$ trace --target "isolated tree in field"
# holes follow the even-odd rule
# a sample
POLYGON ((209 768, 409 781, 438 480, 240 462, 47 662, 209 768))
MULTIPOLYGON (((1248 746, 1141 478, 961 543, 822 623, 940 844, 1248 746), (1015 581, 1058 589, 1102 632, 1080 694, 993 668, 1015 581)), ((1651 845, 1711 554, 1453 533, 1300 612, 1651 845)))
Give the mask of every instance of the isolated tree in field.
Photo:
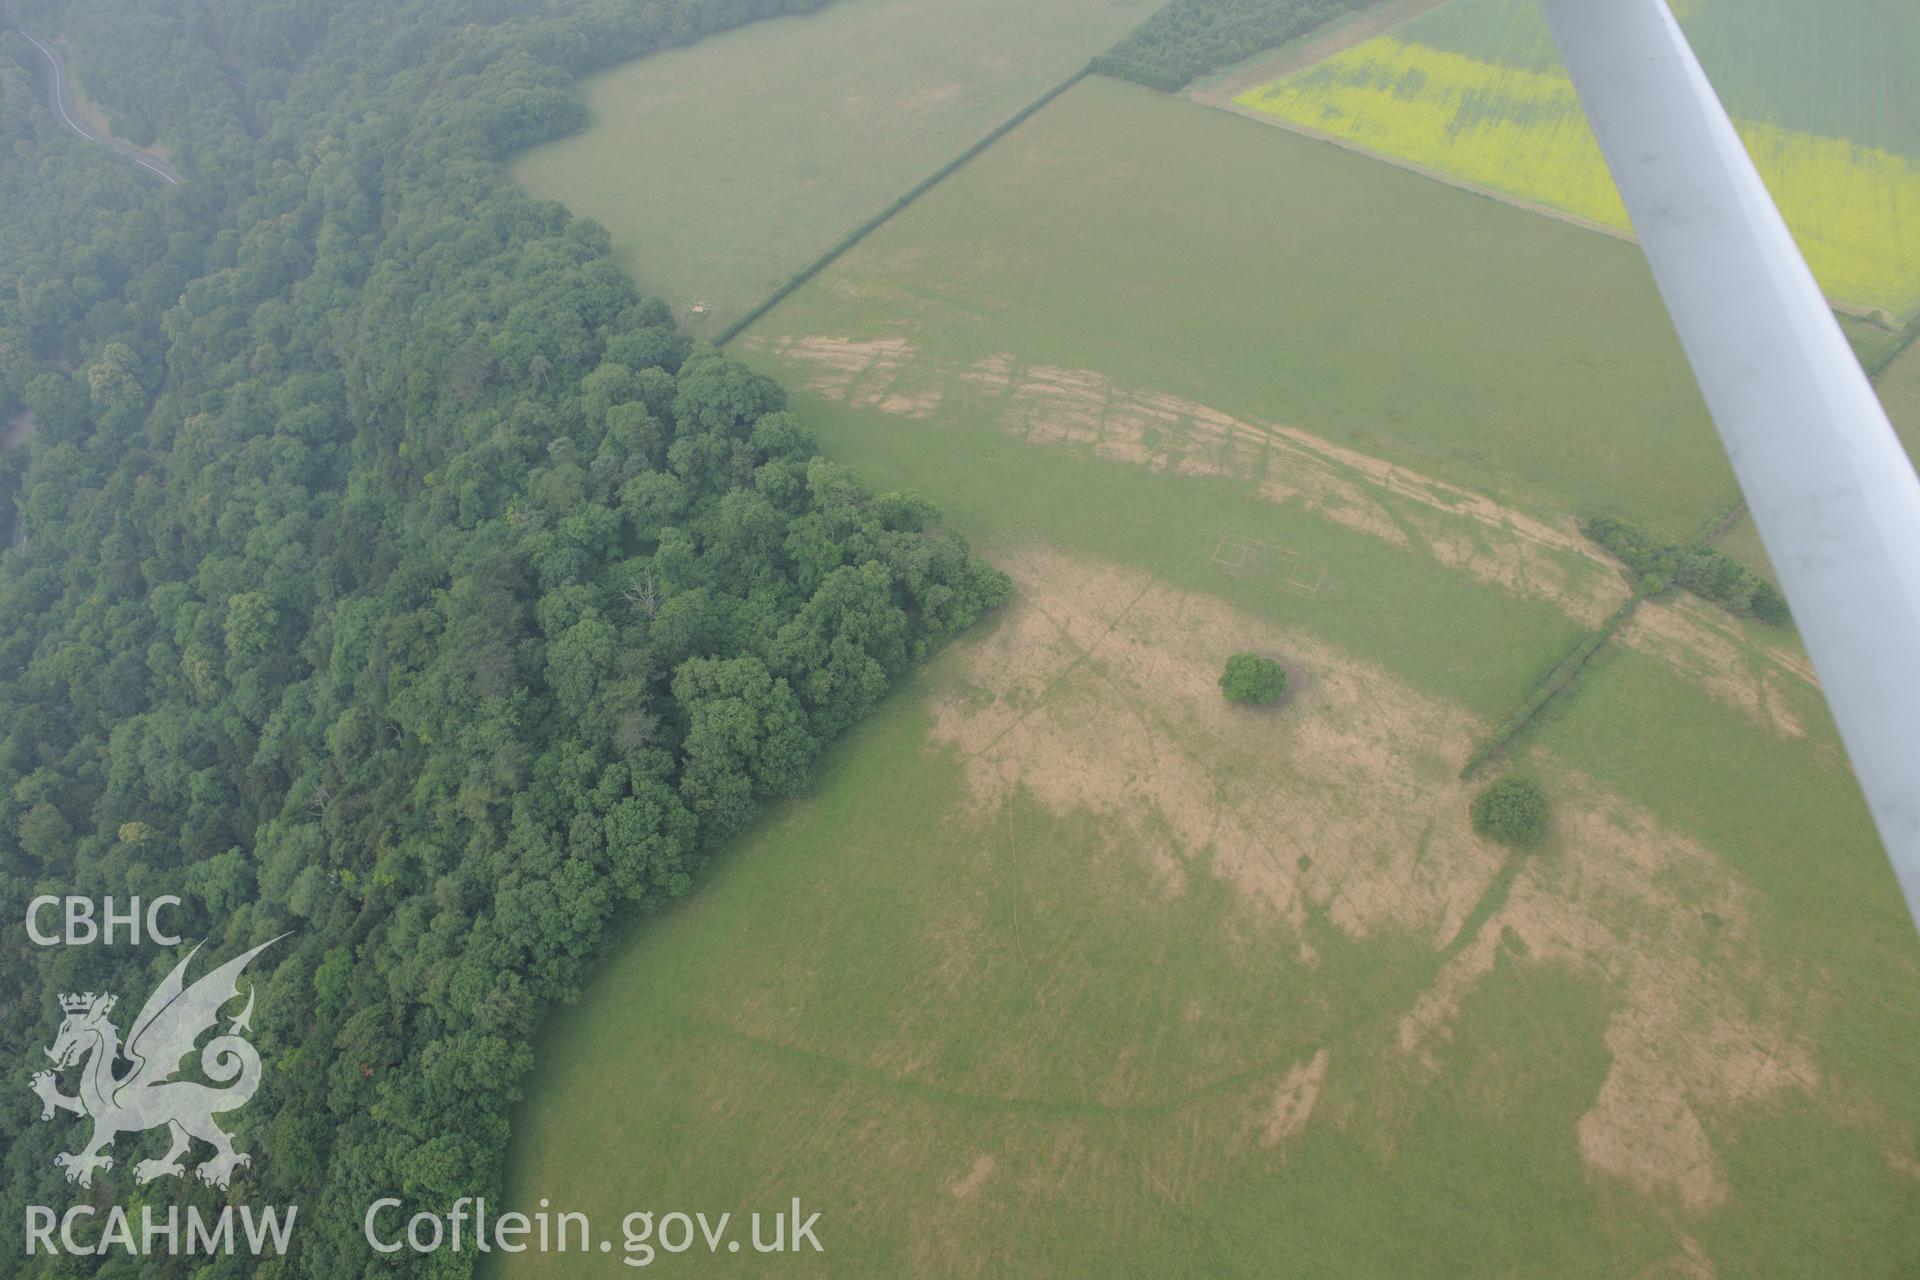
POLYGON ((1278 700, 1287 690, 1287 676, 1282 666, 1274 660, 1249 652, 1236 654, 1229 658, 1218 683, 1229 701, 1258 705, 1268 705, 1278 700))
POLYGON ((1470 811, 1475 830, 1483 836, 1514 847, 1529 847, 1539 842, 1547 828, 1549 813, 1547 795, 1532 778, 1509 776, 1496 781, 1483 790, 1472 803, 1470 811))

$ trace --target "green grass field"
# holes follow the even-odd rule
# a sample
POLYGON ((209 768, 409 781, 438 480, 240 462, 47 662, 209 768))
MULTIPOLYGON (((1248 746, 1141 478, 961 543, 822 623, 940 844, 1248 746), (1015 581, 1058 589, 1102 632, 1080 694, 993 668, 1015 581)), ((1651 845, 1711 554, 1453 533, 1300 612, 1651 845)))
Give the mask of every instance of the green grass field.
POLYGON ((628 64, 588 80, 589 129, 526 153, 513 165, 514 176, 536 194, 558 198, 612 230, 617 254, 645 290, 666 299, 689 332, 710 335, 766 297, 789 276, 995 126, 1080 67, 1157 7, 1158 0, 945 0, 839 0, 818 14, 754 23, 695 45, 628 64))
MULTIPOLYGON (((926 673, 834 754, 817 800, 792 805, 734 852, 698 896, 637 935, 548 1033, 539 1087, 516 1127, 537 1137, 515 1163, 513 1189, 616 1220, 643 1187, 646 1203, 744 1211, 796 1195, 824 1212, 818 1262, 698 1260, 717 1274, 878 1275, 1361 1276, 1530 1272, 1603 1277, 1663 1255, 1658 1217, 1623 1197, 1589 1194, 1577 1156, 1563 1140, 1607 1072, 1605 986, 1566 967, 1505 964, 1471 995, 1434 1068, 1458 1090, 1419 1090, 1395 1045, 1396 1021, 1440 963, 1432 949, 1395 936, 1353 942, 1331 924, 1279 929, 1202 871, 1171 897, 1111 817, 1057 814, 1020 796, 973 820, 963 765, 928 748, 925 706, 968 684, 965 648, 926 673), (1303 1127, 1267 1140, 1275 1103, 1297 1071, 1303 1127)), ((504 1274, 587 1274, 598 1262, 518 1260, 504 1274)))
MULTIPOLYGON (((780 1267, 802 1275, 1426 1276, 1679 1274, 1699 1247, 1730 1274, 1890 1276, 1915 1261, 1911 1063, 1920 1019, 1875 995, 1891 974, 1912 982, 1912 933, 1842 771, 1817 759, 1817 739, 1782 750, 1631 651, 1609 659, 1530 752, 1561 806, 1558 835, 1532 855, 1505 856, 1464 834, 1465 791, 1449 774, 1450 710, 1375 670, 1346 671, 1338 652, 1132 571, 1009 549, 1022 601, 925 671, 831 755, 816 798, 788 805, 730 853, 699 894, 636 933, 544 1037, 538 1088, 517 1117, 511 1199, 545 1196, 606 1223, 637 1207, 743 1213, 798 1197, 821 1212, 826 1256, 780 1267), (1278 715, 1230 710, 1169 661, 1276 643, 1315 681, 1278 715), (1698 751, 1711 761, 1682 780, 1672 763, 1698 751), (1688 781, 1719 788, 1703 806, 1688 781)), ((588 1275, 599 1260, 524 1257, 500 1273, 588 1275)), ((773 1264, 700 1258, 721 1275, 773 1264)))
MULTIPOLYGON (((1735 117, 1769 121, 1789 131, 1840 139, 1912 158, 1920 158, 1920 91, 1909 71, 1920 58, 1920 13, 1909 6, 1877 0, 1843 0, 1815 7, 1785 0, 1676 0, 1672 7, 1721 98, 1735 117)), ((1404 37, 1434 48, 1537 71, 1557 71, 1561 64, 1536 7, 1523 0, 1454 0, 1404 27, 1404 37)))
MULTIPOLYGON (((1557 805, 1547 845, 1515 856, 1471 834, 1459 762, 1626 588, 1569 528, 1575 513, 1606 509, 1676 539, 1733 495, 1733 482, 1634 248, 1236 116, 1111 81, 1085 81, 905 212, 742 335, 737 351, 794 387, 794 409, 876 487, 919 489, 1015 576, 1015 603, 924 669, 830 755, 814 797, 786 805, 731 850, 695 896, 637 929, 543 1037, 533 1093, 516 1119, 509 1192, 615 1220, 633 1208, 745 1213, 799 1197, 824 1214, 817 1260, 697 1259, 716 1274, 1282 1276, 1892 1276, 1920 1267, 1920 1122, 1909 1077, 1920 1039, 1920 951, 1794 641, 1686 600, 1647 607, 1520 750, 1557 805), (1229 709, 1212 683, 1227 654, 1277 654, 1296 686, 1279 711, 1229 709)), ((606 1262, 525 1255, 498 1275, 589 1274, 606 1262)))
POLYGON ((1584 685, 1535 739, 1536 750, 1576 760, 1619 794, 1671 818, 1676 827, 1722 853, 1729 868, 1759 895, 1749 946, 1789 972, 1817 976, 1819 1012, 1806 1005, 1796 1015, 1816 1023, 1823 1087, 1810 1097, 1782 1098, 1725 1138, 1732 1198, 1756 1212, 1705 1223, 1698 1237, 1725 1275, 1902 1275, 1920 1265, 1920 1234, 1912 1227, 1920 1201, 1920 1182, 1878 1139, 1843 1118, 1847 1098, 1869 1098, 1880 1135, 1920 1133, 1920 1100, 1911 1087, 1911 1064, 1920 1054, 1920 1022, 1887 1005, 1884 983, 1911 988, 1915 970, 1912 922, 1901 907, 1888 866, 1847 770, 1835 767, 1835 741, 1822 703, 1807 690, 1799 694, 1807 735, 1786 741, 1754 732, 1750 722, 1629 646, 1615 646, 1583 677, 1584 685), (1823 1207, 1807 1212, 1809 1195, 1823 1207))
MULTIPOLYGON (((1547 519, 1606 509, 1677 538, 1734 493, 1733 481, 1637 249, 1342 152, 1115 81, 1088 80, 842 260, 825 278, 750 330, 742 348, 799 387, 837 378, 835 351, 767 357, 783 337, 909 344, 905 361, 877 351, 877 373, 899 367, 902 397, 965 392, 973 365, 1010 352, 1023 366, 1096 371, 1127 386, 1180 397, 1244 419, 1292 425, 1547 519)), ((936 435, 904 400, 892 411, 844 416, 889 431, 936 435)), ((837 415, 835 448, 850 446, 837 415)))
MULTIPOLYGON (((1920 54, 1920 9, 1865 0, 1812 8, 1783 1, 1697 0, 1680 6, 1681 17, 1816 274, 1835 298, 1904 316, 1920 303, 1920 90, 1906 70, 1920 54)), ((1597 146, 1532 0, 1453 0, 1389 33, 1235 98, 1248 111, 1321 132, 1471 183, 1622 229, 1629 225, 1597 146)))

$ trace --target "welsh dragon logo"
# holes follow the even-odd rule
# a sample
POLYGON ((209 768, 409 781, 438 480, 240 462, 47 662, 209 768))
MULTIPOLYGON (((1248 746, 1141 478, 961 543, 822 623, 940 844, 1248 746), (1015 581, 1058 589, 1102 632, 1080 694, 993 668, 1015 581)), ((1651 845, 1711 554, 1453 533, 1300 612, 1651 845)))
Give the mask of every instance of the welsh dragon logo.
POLYGON ((34 1074, 31 1085, 42 1102, 42 1121, 63 1110, 94 1120, 92 1139, 79 1151, 54 1156, 69 1181, 90 1188, 95 1169, 112 1169, 111 1147, 119 1134, 167 1126, 172 1145, 162 1158, 139 1161, 134 1170, 138 1183, 187 1172, 181 1160, 195 1137, 213 1146, 217 1153, 194 1170, 203 1182, 225 1190, 235 1169, 251 1162, 212 1117, 241 1107, 255 1094, 262 1068, 255 1048, 237 1033, 249 1030, 254 997, 250 983, 245 1008, 230 1021, 227 1032, 208 1041, 199 1053, 202 1073, 219 1087, 174 1077, 202 1034, 216 1025, 221 1008, 238 996, 238 975, 275 937, 187 985, 183 975, 199 948, 196 944, 147 999, 122 1046, 118 1029, 108 1016, 118 1000, 111 993, 61 995, 65 1017, 54 1045, 45 1051, 56 1067, 34 1074), (55 1072, 84 1061, 77 1097, 61 1094, 55 1072), (121 1058, 132 1064, 123 1074, 115 1072, 121 1058))

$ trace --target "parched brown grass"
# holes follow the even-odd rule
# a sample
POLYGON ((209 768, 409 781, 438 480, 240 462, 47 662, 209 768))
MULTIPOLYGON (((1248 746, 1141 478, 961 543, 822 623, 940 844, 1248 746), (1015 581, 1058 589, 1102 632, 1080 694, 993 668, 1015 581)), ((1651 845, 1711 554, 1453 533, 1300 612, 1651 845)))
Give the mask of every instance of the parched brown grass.
MULTIPOLYGON (((1430 555, 1435 561, 1518 597, 1545 601, 1584 626, 1597 626, 1625 601, 1630 591, 1618 567, 1568 520, 1554 524, 1461 488, 1286 424, 1249 421, 1179 397, 1121 385, 1095 371, 1018 364, 1010 353, 995 354, 962 368, 943 368, 902 337, 861 342, 827 336, 782 337, 766 343, 771 353, 806 370, 807 388, 830 399, 908 419, 932 419, 955 393, 965 413, 990 413, 1003 430, 1035 445, 1174 474, 1238 478, 1268 502, 1301 506, 1342 527, 1430 555)), ((1781 737, 1804 736, 1798 705, 1817 684, 1809 662, 1786 641, 1770 644, 1751 641, 1734 620, 1688 596, 1644 605, 1621 638, 1781 737)))
MULTIPOLYGON (((1208 596, 1174 589, 1136 570, 1044 550, 1026 550, 1005 559, 1020 592, 1002 622, 965 652, 961 683, 933 704, 931 743, 960 754, 979 820, 986 824, 1019 794, 1057 811, 1098 813, 1130 837, 1112 856, 1147 859, 1163 894, 1186 894, 1196 874, 1223 878, 1243 902, 1259 945, 1307 953, 1303 927, 1312 916, 1359 940, 1383 931, 1416 935, 1435 952, 1433 979, 1396 1020, 1407 1088, 1444 1088, 1432 1047, 1448 1038, 1461 1002, 1515 938, 1532 964, 1563 965, 1598 976, 1618 1001, 1604 1034, 1613 1065, 1575 1130, 1564 1135, 1594 1171, 1703 1214, 1726 1200, 1727 1182, 1700 1117, 1789 1090, 1818 1091, 1822 1076, 1812 1049, 1794 1033, 1810 975, 1763 959, 1752 939, 1750 893, 1725 860, 1564 765, 1549 761, 1556 835, 1550 852, 1525 859, 1492 911, 1468 926, 1509 856, 1470 832, 1466 789, 1449 767, 1481 728, 1467 715, 1308 635, 1269 627, 1208 596), (1244 648, 1281 653, 1311 677, 1285 712, 1270 717, 1228 704, 1212 685, 1223 657, 1244 648)), ((1259 1142, 1274 1146, 1314 1121, 1316 1097, 1338 1070, 1325 1046, 1249 1095, 1259 1142)))
POLYGON ((929 418, 955 393, 963 396, 967 413, 989 413, 1002 430, 1036 445, 1179 475, 1235 477, 1275 504, 1297 503, 1346 528, 1401 546, 1422 546, 1439 561, 1518 595, 1546 600, 1583 623, 1595 625, 1616 609, 1628 591, 1609 561, 1571 525, 1547 522, 1446 482, 1344 446, 1293 425, 1249 421, 1181 397, 1121 385, 1097 371, 1018 363, 1008 352, 989 356, 962 367, 946 367, 926 357, 905 337, 864 341, 812 334, 744 343, 800 368, 807 390, 840 402, 912 419, 929 418))
POLYGON ((1717 701, 1737 709, 1756 724, 1783 738, 1802 738, 1807 730, 1796 705, 1819 686, 1806 655, 1788 647, 1785 639, 1771 644, 1755 644, 1742 632, 1742 624, 1715 607, 1687 594, 1667 600, 1643 602, 1619 636, 1624 643, 1658 660, 1702 688, 1717 701))

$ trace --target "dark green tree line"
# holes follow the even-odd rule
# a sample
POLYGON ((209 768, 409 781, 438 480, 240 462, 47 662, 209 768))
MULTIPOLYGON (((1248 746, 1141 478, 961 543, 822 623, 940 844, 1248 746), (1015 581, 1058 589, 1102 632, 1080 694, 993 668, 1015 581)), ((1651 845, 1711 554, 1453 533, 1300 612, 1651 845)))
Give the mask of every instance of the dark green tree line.
POLYGON ((1198 77, 1289 41, 1362 4, 1367 0, 1168 0, 1167 4, 1092 63, 1093 71, 1175 93, 1198 77))
POLYGON ((1750 616, 1772 625, 1785 625, 1791 617, 1784 595, 1771 583, 1720 552, 1704 545, 1685 546, 1663 543, 1618 520, 1604 516, 1583 522, 1584 533, 1627 565, 1642 592, 1653 597, 1678 586, 1736 614, 1750 616))
MULTIPOLYGON (((542 1012, 576 990, 613 923, 687 891, 712 850, 771 798, 804 791, 819 747, 869 711, 897 674, 1005 597, 1008 586, 912 495, 877 495, 819 453, 775 382, 677 333, 665 308, 635 294, 598 229, 504 181, 501 155, 578 123, 580 72, 818 0, 555 0, 518 4, 432 0, 80 0, 27 7, 36 25, 65 35, 92 91, 138 136, 150 130, 189 179, 164 190, 122 159, 59 130, 11 41, 0 77, 0 413, 33 412, 37 436, 0 474, 26 539, 0 557, 0 946, 14 998, 0 1009, 0 1043, 21 1051, 53 1041, 59 990, 115 990, 136 1001, 176 958, 153 950, 30 947, 20 920, 34 893, 183 895, 179 930, 221 956, 290 930, 260 961, 253 1035, 268 1069, 255 1100, 230 1118, 255 1161, 235 1185, 250 1201, 301 1205, 297 1252, 287 1263, 151 1261, 140 1274, 361 1276, 377 1268, 464 1275, 473 1254, 374 1259, 359 1236, 359 1214, 379 1194, 425 1208, 500 1191, 501 1155, 542 1012)), ((72 1198, 50 1158, 73 1141, 21 1087, 0 1103, 5 1217, 72 1198)), ((108 1194, 218 1204, 221 1194, 196 1185, 136 1191, 127 1137, 108 1194)))

